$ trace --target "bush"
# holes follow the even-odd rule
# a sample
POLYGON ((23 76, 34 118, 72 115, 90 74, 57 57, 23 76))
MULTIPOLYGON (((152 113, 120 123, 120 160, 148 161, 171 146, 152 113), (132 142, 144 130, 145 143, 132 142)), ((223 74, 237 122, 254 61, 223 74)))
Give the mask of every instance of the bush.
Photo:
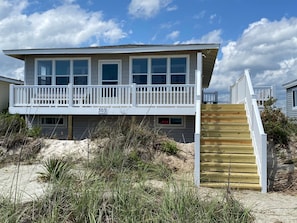
POLYGON ((284 113, 279 108, 275 108, 274 105, 276 101, 276 99, 271 98, 271 99, 267 101, 264 105, 264 109, 261 113, 261 117, 263 124, 264 129, 267 135, 267 139, 272 142, 276 145, 277 144, 281 146, 282 147, 287 147, 289 143, 291 135, 295 133, 296 129, 296 124, 286 117, 284 113))
POLYGON ((62 159, 54 158, 49 158, 49 159, 45 161, 43 165, 45 169, 45 172, 40 172, 40 179, 46 182, 49 181, 61 181, 68 177, 69 172, 71 168, 70 164, 66 161, 62 159))

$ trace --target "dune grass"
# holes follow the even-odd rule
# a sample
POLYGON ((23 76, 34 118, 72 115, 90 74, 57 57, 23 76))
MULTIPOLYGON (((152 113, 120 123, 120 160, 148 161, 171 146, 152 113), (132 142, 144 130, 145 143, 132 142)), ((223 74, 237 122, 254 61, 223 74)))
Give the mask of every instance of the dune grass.
POLYGON ((0 222, 7 223, 18 222, 22 223, 33 222, 63 222, 67 223, 76 222, 208 222, 252 222, 253 218, 249 210, 245 208, 229 194, 217 197, 209 198, 201 197, 198 192, 199 188, 195 187, 192 183, 183 183, 175 181, 172 176, 173 171, 165 163, 155 162, 155 157, 162 153, 169 155, 179 155, 174 143, 156 131, 151 130, 143 123, 138 124, 121 120, 114 124, 117 128, 110 128, 110 123, 98 129, 93 140, 98 140, 98 147, 93 153, 93 159, 84 161, 78 165, 71 159, 63 159, 53 158, 48 160, 44 163, 45 171, 39 175, 50 185, 44 196, 27 203, 14 202, 9 198, 0 197, 0 222), (163 183, 159 186, 150 183, 151 179, 163 183), (77 174, 76 167, 82 169, 81 174, 77 174), (164 149, 163 145, 168 146, 164 149))

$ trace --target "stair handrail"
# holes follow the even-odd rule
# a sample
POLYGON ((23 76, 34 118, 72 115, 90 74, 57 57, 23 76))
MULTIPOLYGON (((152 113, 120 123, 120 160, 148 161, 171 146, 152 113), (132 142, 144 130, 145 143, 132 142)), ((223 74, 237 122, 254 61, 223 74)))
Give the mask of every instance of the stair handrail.
POLYGON ((251 132, 252 142, 253 140, 254 153, 256 157, 257 167, 260 178, 261 192, 266 193, 267 191, 267 136, 264 130, 257 103, 256 95, 255 95, 250 76, 249 72, 250 71, 246 69, 243 76, 238 79, 235 84, 230 87, 231 96, 230 100, 232 104, 244 103, 247 113, 248 120, 251 132))

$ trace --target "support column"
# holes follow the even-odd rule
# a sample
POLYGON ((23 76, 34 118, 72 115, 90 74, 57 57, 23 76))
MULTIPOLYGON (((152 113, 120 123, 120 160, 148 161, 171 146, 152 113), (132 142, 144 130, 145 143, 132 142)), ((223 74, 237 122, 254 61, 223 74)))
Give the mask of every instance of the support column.
POLYGON ((68 133, 68 140, 72 140, 73 138, 73 117, 72 115, 68 115, 67 125, 68 133))
POLYGON ((195 75, 196 81, 195 103, 196 110, 195 113, 195 132, 194 136, 195 142, 195 152, 194 171, 194 183, 198 186, 200 186, 200 142, 201 122, 201 110, 202 90, 202 62, 202 53, 200 52, 198 53, 197 54, 197 67, 195 75))

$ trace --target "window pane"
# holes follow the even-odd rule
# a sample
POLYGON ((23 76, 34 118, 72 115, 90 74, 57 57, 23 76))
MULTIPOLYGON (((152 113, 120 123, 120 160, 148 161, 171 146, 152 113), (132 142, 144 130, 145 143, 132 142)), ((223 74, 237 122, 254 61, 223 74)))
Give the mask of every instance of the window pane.
POLYGON ((132 62, 132 73, 136 74, 137 73, 147 73, 148 71, 148 60, 146 59, 133 59, 132 62))
POLYGON ((75 75, 79 75, 88 74, 88 60, 74 60, 73 63, 73 74, 75 75))
POLYGON ((56 77, 56 85, 68 85, 69 83, 69 77, 56 77))
POLYGON ((186 58, 171 58, 171 73, 186 73, 186 58))
POLYGON ((70 75, 70 61, 68 60, 57 60, 56 63, 56 75, 70 75))
POLYGON ((103 64, 102 67, 102 80, 118 80, 118 64, 103 64))
POLYGON ((185 84, 185 75, 171 75, 171 84, 185 84))
POLYGON ((119 83, 116 81, 106 81, 102 82, 102 85, 116 85, 119 83))
POLYGON ((153 75, 152 78, 152 84, 166 84, 166 75, 153 75))
POLYGON ((52 75, 52 61, 39 61, 37 62, 38 70, 38 75, 41 76, 47 76, 52 75))
POLYGON ((49 118, 51 117, 46 118, 42 117, 44 118, 41 118, 41 124, 46 125, 54 125, 59 124, 57 125, 62 125, 64 124, 63 120, 64 122, 63 118, 49 118))
POLYGON ((166 124, 170 124, 169 121, 170 119, 166 117, 162 118, 164 117, 160 118, 158 118, 158 124, 162 124, 162 125, 166 124))
POLYGON ((38 85, 51 85, 51 82, 52 78, 50 77, 46 77, 40 76, 42 77, 38 77, 38 85))
POLYGON ((87 76, 76 76, 78 77, 74 77, 74 85, 87 85, 87 76))
POLYGON ((147 75, 133 75, 133 83, 140 84, 147 84, 147 75))
POLYGON ((177 125, 181 125, 182 123, 182 118, 171 118, 171 123, 169 124, 177 125))
POLYGON ((166 73, 167 71, 167 59, 165 58, 153 58, 151 64, 152 62, 152 68, 151 66, 152 73, 166 73))
POLYGON ((297 91, 294 90, 293 93, 293 107, 296 107, 297 105, 297 91))

